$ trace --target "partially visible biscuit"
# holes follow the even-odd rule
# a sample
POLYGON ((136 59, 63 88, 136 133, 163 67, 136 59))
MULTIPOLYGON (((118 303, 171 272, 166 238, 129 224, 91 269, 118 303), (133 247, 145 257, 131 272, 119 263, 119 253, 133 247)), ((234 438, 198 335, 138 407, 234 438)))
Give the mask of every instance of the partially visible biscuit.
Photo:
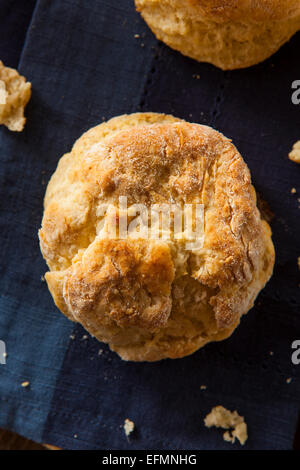
POLYGON ((26 81, 26 79, 17 72, 17 70, 7 67, 6 68, 1 60, 0 63, 0 124, 4 124, 10 131, 22 131, 25 125, 26 119, 24 116, 24 109, 30 98, 31 94, 31 83, 26 81))
POLYGON ((293 149, 292 150, 289 154, 289 159, 294 162, 300 164, 300 140, 293 145, 293 149))
POLYGON ((274 53, 300 29, 300 5, 299 0, 264 0, 260 1, 244 0, 135 0, 136 7, 156 36, 171 47, 192 58, 202 62, 209 62, 224 70, 228 70, 247 67, 258 63, 269 57, 274 53))
POLYGON ((251 308, 257 295, 271 275, 274 262, 274 250, 269 226, 261 217, 256 205, 256 197, 247 166, 230 140, 209 127, 185 122, 172 116, 150 113, 139 113, 117 117, 90 130, 74 143, 72 151, 62 157, 49 183, 45 197, 42 227, 39 233, 41 249, 49 267, 45 278, 56 305, 70 319, 80 323, 94 336, 106 343, 124 359, 138 361, 153 361, 165 358, 179 358, 192 353, 209 342, 227 338, 239 324, 241 316, 251 308), (126 220, 126 229, 131 223, 130 207, 140 203, 150 210, 156 204, 170 204, 170 202, 180 205, 200 203, 204 209, 204 243, 192 250, 187 243, 190 233, 185 229, 180 240, 174 237, 174 226, 171 227, 171 238, 165 239, 161 230, 158 238, 148 238, 141 231, 137 238, 123 237, 117 232, 109 237, 115 220, 126 220), (128 207, 121 210, 117 204, 124 195, 128 200, 128 207), (101 211, 106 204, 110 208, 105 214, 101 211))

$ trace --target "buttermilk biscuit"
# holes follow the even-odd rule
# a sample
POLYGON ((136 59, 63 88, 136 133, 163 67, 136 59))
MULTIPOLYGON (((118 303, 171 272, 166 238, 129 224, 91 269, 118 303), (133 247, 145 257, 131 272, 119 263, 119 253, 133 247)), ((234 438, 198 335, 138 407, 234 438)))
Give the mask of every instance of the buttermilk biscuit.
POLYGON ((39 233, 41 250, 49 268, 45 278, 56 305, 70 319, 80 323, 94 336, 106 343, 124 359, 138 361, 153 361, 165 358, 179 358, 192 353, 209 342, 227 338, 239 323, 241 316, 251 308, 257 295, 271 276, 274 262, 274 252, 269 225, 262 220, 256 205, 256 195, 251 183, 249 170, 232 142, 213 129, 203 125, 193 124, 162 114, 138 113, 117 117, 89 130, 75 143, 71 152, 62 157, 49 183, 45 197, 42 227, 39 233), (202 246, 188 249, 189 233, 184 232, 181 238, 158 239, 145 237, 142 231, 136 239, 111 237, 110 230, 113 226, 112 212, 102 213, 104 203, 115 209, 118 221, 124 220, 124 213, 131 220, 129 211, 119 209, 119 199, 122 195, 128 198, 128 207, 136 203, 145 205, 150 210, 154 204, 202 204, 204 208, 204 240, 202 246))
POLYGON ((192 58, 202 62, 209 62, 225 70, 248 67, 263 61, 274 53, 300 29, 300 0, 262 0, 258 1, 248 0, 135 0, 136 7, 156 36, 171 47, 192 58))
POLYGON ((30 98, 31 94, 31 83, 30 83, 14 69, 7 67, 0 61, 0 124, 4 124, 10 131, 22 131, 25 125, 26 119, 24 116, 24 109, 30 98))

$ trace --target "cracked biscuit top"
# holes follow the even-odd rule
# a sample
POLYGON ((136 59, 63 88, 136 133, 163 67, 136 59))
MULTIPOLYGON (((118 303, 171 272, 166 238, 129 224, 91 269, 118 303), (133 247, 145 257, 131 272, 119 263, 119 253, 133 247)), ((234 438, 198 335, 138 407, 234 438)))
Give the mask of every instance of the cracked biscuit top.
POLYGON ((271 275, 274 262, 274 252, 269 225, 262 220, 256 205, 255 193, 246 164, 230 140, 209 127, 190 123, 163 114, 140 113, 118 117, 89 130, 75 144, 71 152, 62 157, 47 189, 42 227, 39 233, 41 249, 49 267, 45 277, 57 307, 70 319, 81 323, 90 333, 106 343, 124 359, 140 361, 182 357, 193 352, 207 343, 228 337, 239 323, 241 316, 251 308, 256 297, 271 275), (110 237, 113 224, 121 220, 132 221, 131 206, 141 203, 150 211, 154 204, 171 204, 179 206, 201 204, 204 209, 203 243, 195 249, 189 249, 188 234, 184 230, 179 238, 174 235, 172 222, 170 235, 167 239, 160 230, 157 238, 146 237, 141 230, 137 236, 121 237, 117 229, 110 237), (121 197, 127 197, 127 207, 120 209, 119 202, 121 197))

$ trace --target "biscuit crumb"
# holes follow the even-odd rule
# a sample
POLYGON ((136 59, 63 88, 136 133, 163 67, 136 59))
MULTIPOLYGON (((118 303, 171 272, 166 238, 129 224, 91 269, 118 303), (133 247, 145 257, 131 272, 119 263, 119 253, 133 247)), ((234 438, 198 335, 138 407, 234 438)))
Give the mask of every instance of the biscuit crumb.
POLYGON ((206 390, 207 388, 207 386, 205 385, 201 385, 200 388, 202 390, 206 390))
POLYGON ((292 150, 289 154, 289 159, 292 161, 300 164, 300 141, 297 141, 294 145, 292 150))
POLYGON ((21 383, 21 386, 24 387, 24 388, 29 386, 30 384, 30 382, 29 381, 25 381, 21 383))
POLYGON ((22 131, 25 125, 26 119, 24 116, 24 109, 30 98, 31 94, 31 83, 26 81, 25 77, 21 76, 16 70, 8 67, 5 67, 2 61, 0 61, 0 124, 4 124, 9 130, 18 132, 22 131))
POLYGON ((137 39, 141 37, 140 36, 139 34, 135 34, 134 37, 135 38, 137 39))
POLYGON ((123 425, 124 431, 127 437, 134 431, 135 426, 134 422, 126 418, 124 422, 124 427, 123 425))
POLYGON ((6 103, 8 94, 6 90, 5 82, 1 80, 0 81, 0 105, 5 105, 6 103))
POLYGON ((198 74, 193 74, 193 78, 198 79, 200 79, 200 75, 198 74))
POLYGON ((230 432, 228 431, 226 431, 223 435, 223 437, 224 441, 234 443, 235 438, 231 436, 230 432))
POLYGON ((223 435, 224 440, 228 442, 234 443, 236 437, 243 446, 248 437, 247 432, 247 426, 244 420, 244 417, 240 416, 236 411, 232 412, 228 410, 222 406, 215 406, 211 411, 204 419, 205 426, 209 428, 213 426, 218 427, 225 429, 234 429, 231 431, 226 431, 223 435))
POLYGON ((298 191, 295 190, 297 189, 293 187, 291 190, 291 193, 294 194, 298 191))
POLYGON ((287 378, 286 381, 287 384, 290 384, 292 382, 292 378, 287 378))
POLYGON ((300 271, 300 257, 299 256, 297 261, 298 263, 298 267, 300 271))
POLYGON ((271 356, 275 355, 274 354, 273 350, 272 352, 271 350, 269 354, 271 355, 269 356, 271 356))

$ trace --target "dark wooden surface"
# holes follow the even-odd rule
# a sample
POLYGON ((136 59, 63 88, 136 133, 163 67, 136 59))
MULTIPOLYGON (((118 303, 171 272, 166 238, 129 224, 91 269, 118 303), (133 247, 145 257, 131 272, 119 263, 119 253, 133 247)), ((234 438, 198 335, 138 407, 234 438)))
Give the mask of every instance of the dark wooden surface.
POLYGON ((43 446, 9 431, 4 430, 0 430, 0 450, 42 450, 46 449, 43 446))

